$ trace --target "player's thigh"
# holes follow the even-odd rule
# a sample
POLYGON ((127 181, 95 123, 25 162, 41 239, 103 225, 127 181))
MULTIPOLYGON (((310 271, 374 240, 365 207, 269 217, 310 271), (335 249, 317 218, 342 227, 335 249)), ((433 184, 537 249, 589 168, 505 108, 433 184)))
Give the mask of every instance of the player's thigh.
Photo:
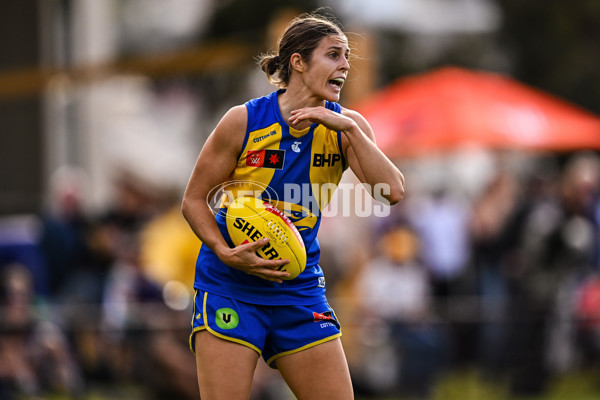
POLYGON ((353 390, 347 361, 339 338, 318 345, 305 350, 282 357, 276 360, 277 366, 282 376, 296 396, 298 400, 319 400, 323 399, 334 400, 346 400, 353 399, 353 390))
POLYGON ((253 376, 259 355, 253 350, 245 346, 219 338, 207 331, 202 331, 195 334, 195 343, 198 383, 202 400, 227 400, 248 399, 251 391, 253 376))

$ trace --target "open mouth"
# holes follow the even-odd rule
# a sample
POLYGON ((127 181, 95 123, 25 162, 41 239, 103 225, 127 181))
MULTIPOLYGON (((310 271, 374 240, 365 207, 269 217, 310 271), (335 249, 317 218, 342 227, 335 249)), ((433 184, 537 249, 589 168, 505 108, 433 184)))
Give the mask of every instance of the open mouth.
POLYGON ((341 89, 345 81, 345 79, 341 78, 337 78, 329 80, 329 84, 336 87, 341 89))

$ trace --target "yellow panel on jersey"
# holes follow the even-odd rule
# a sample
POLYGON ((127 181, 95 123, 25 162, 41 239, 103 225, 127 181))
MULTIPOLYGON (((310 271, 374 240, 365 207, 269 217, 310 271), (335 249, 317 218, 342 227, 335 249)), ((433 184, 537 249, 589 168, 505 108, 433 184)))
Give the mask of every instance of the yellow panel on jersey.
MULTIPOLYGON (((273 202, 288 215, 300 232, 307 251, 306 269, 295 279, 280 284, 255 277, 225 265, 209 247, 202 246, 197 262, 194 288, 254 304, 277 305, 310 305, 325 301, 325 280, 319 263, 320 249, 317 237, 321 219, 320 208, 324 208, 331 198, 331 193, 320 194, 320 189, 330 184, 338 185, 347 162, 340 151, 341 133, 332 132, 314 122, 309 129, 297 131, 290 127, 281 115, 278 99, 283 89, 266 96, 250 100, 246 104, 248 114, 246 138, 235 169, 224 189, 233 189, 231 197, 239 195, 242 189, 252 192, 256 189, 269 191, 258 196, 273 202)), ((231 246, 226 226, 226 217, 224 213, 216 213, 215 219, 223 236, 231 246)), ((327 101, 323 106, 334 112, 342 112, 339 104, 327 101)))
POLYGON ((297 130, 292 127, 289 127, 289 134, 296 138, 300 138, 310 131, 310 127, 308 127, 302 130, 297 130))
POLYGON ((228 191, 227 195, 231 196, 230 201, 240 196, 246 196, 261 197, 254 192, 262 193, 265 187, 272 179, 276 169, 272 168, 259 168, 252 163, 263 162, 258 152, 265 150, 274 150, 279 149, 279 145, 282 137, 282 130, 279 123, 274 123, 268 127, 258 130, 249 133, 247 143, 238 160, 237 166, 232 176, 232 180, 237 184, 227 186, 228 191), (257 184, 252 183, 257 181, 257 184))
POLYGON ((310 179, 313 190, 313 194, 318 204, 321 211, 328 205, 335 190, 341 179, 344 170, 343 166, 344 162, 338 143, 338 133, 328 129, 320 124, 315 130, 312 145, 312 153, 310 171, 310 179))

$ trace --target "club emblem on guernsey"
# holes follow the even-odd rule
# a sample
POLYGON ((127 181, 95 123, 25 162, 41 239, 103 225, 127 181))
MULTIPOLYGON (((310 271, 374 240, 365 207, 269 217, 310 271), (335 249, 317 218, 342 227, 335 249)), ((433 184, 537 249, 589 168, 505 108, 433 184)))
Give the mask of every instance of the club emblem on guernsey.
POLYGON ((215 320, 218 327, 222 329, 227 329, 227 330, 236 328, 238 326, 239 320, 238 314, 233 309, 227 308, 221 308, 216 311, 215 320))
POLYGON ((266 168, 279 169, 283 169, 284 162, 285 156, 285 150, 273 149, 266 149, 264 150, 249 150, 246 156, 246 166, 259 168, 261 167, 266 168))
POLYGON ((295 141, 291 146, 292 151, 293 151, 297 153, 301 152, 300 151, 300 147, 298 146, 302 143, 299 141, 295 141))

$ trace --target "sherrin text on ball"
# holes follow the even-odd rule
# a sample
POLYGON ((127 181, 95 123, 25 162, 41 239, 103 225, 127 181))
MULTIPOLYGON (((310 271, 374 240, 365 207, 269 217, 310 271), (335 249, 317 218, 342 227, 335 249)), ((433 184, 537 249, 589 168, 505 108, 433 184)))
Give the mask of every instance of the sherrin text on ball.
POLYGON ((263 258, 272 260, 287 259, 289 263, 280 267, 280 270, 288 272, 290 276, 284 279, 291 280, 298 276, 305 268, 307 259, 306 250, 301 235, 288 217, 280 210, 271 204, 260 199, 252 197, 239 197, 229 204, 226 216, 227 229, 234 246, 256 241, 264 237, 269 238, 269 242, 257 251, 258 255, 263 258))

